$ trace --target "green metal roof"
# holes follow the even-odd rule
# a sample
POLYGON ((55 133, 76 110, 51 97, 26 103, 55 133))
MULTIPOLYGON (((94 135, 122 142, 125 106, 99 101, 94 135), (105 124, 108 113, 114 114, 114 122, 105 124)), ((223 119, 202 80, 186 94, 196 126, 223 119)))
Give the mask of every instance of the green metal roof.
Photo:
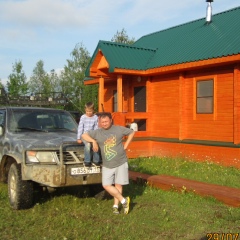
POLYGON ((130 45, 126 44, 122 44, 110 42, 106 42, 101 41, 99 45, 101 45, 99 47, 101 50, 106 59, 110 64, 110 68, 109 70, 110 72, 114 71, 114 68, 135 69, 139 70, 147 68, 146 67, 146 59, 149 59, 154 56, 156 50, 151 49, 142 47, 134 47, 130 45))
POLYGON ((152 58, 156 52, 156 50, 150 48, 136 47, 131 46, 133 45, 117 43, 114 42, 104 41, 100 40, 98 44, 93 56, 92 57, 89 65, 86 71, 86 76, 89 76, 89 69, 96 56, 98 51, 101 50, 101 51, 108 62, 110 66, 109 68, 109 72, 113 72, 115 68, 130 69, 141 70, 146 68, 148 62, 149 61, 147 60, 152 58))
MULTIPOLYGON (((224 12, 213 15, 211 23, 207 24, 204 18, 193 21, 164 30, 143 36, 132 45, 122 44, 104 41, 100 41, 91 60, 90 65, 93 61, 99 48, 102 51, 110 66, 109 72, 113 72, 115 68, 138 70, 145 70, 164 66, 215 58, 233 55, 240 53, 240 7, 238 7, 224 12)), ((89 67, 86 71, 87 76, 89 73, 89 67)))
POLYGON ((158 49, 155 55, 147 67, 147 69, 152 68, 176 64, 201 60, 214 58, 236 54, 240 53, 240 7, 221 13, 212 16, 212 21, 210 24, 206 24, 205 18, 194 21, 158 32, 144 36, 135 42, 134 46, 143 47, 150 46, 158 49))

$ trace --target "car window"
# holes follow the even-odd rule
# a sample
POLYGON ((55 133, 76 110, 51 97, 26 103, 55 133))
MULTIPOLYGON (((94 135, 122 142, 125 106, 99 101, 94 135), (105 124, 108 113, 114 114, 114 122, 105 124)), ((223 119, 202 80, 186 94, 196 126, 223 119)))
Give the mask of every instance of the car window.
POLYGON ((0 114, 0 125, 3 125, 4 123, 5 111, 2 111, 1 109, 0 114))
POLYGON ((10 118, 10 130, 14 131, 18 130, 27 131, 25 130, 35 129, 39 130, 56 131, 60 129, 65 129, 71 131, 76 131, 77 127, 76 122, 72 119, 71 115, 65 112, 55 111, 38 111, 40 110, 25 111, 21 109, 22 110, 17 110, 11 111, 10 118))

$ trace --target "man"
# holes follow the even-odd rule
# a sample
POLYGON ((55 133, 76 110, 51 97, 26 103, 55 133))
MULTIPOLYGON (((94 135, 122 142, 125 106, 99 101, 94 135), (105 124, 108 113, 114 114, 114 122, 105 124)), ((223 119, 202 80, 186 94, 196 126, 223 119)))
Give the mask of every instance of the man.
POLYGON ((102 128, 95 130, 91 130, 83 134, 82 137, 85 141, 91 142, 92 144, 93 151, 97 152, 100 147, 103 164, 102 171, 102 183, 103 187, 110 195, 114 197, 113 214, 119 214, 119 208, 118 210, 119 201, 122 205, 124 210, 124 214, 128 214, 129 210, 130 200, 129 196, 125 198, 122 196, 123 186, 129 184, 128 169, 126 150, 128 146, 132 140, 135 133, 134 131, 128 128, 120 126, 116 126, 112 124, 112 118, 111 113, 104 112, 99 115, 99 123, 102 128), (123 144, 123 137, 128 136, 125 142, 123 144))

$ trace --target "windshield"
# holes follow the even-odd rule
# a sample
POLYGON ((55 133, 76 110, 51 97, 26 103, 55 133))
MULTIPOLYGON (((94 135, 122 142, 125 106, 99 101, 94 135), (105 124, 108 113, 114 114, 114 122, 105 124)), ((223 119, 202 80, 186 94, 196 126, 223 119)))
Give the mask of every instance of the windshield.
POLYGON ((60 111, 43 110, 33 109, 29 110, 23 109, 12 109, 12 110, 9 115, 9 130, 12 131, 47 131, 47 132, 51 131, 55 131, 64 130, 76 132, 77 128, 77 124, 69 113, 60 111))

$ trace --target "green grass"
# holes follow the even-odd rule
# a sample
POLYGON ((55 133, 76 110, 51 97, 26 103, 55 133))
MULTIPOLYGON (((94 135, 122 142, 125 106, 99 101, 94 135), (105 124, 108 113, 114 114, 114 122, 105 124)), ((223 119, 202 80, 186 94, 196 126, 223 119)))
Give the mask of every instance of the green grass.
POLYGON ((180 177, 188 179, 210 183, 219 184, 219 185, 240 188, 240 169, 232 167, 226 167, 208 161, 202 162, 191 161, 181 158, 169 158, 150 157, 146 158, 141 158, 133 159, 129 160, 130 170, 145 173, 152 175, 167 175, 180 177))
MULTIPOLYGON (((137 240, 140 239, 158 239, 162 240, 169 239, 198 240, 211 239, 205 236, 209 233, 240 233, 240 208, 233 208, 225 205, 212 198, 205 198, 192 193, 169 191, 163 191, 159 189, 152 188, 146 185, 138 185, 132 182, 124 188, 124 195, 128 195, 132 198, 131 210, 128 215, 121 214, 116 216, 112 214, 112 206, 113 202, 111 198, 99 199, 92 196, 88 188, 74 188, 69 190, 55 191, 49 194, 45 194, 37 198, 34 206, 30 209, 18 211, 11 209, 8 202, 7 193, 7 185, 0 183, 0 239, 35 240, 45 239, 48 240, 103 239, 137 240)), ((206 176, 201 177, 201 173, 196 174, 190 167, 197 166, 200 172, 204 172, 205 167, 207 172, 209 166, 214 173, 218 170, 220 175, 226 174, 227 175, 232 174, 236 177, 230 178, 232 186, 239 187, 239 170, 231 168, 220 167, 213 164, 199 163, 195 166, 192 162, 181 164, 183 160, 148 158, 130 160, 130 167, 136 169, 152 174, 167 174, 174 173, 178 176, 199 180, 203 180, 206 176), (164 163, 170 160, 168 169, 164 163), (187 172, 191 171, 193 175, 187 172)), ((226 181, 225 176, 222 181, 215 177, 209 177, 208 181, 213 181, 222 184, 226 181)), ((232 235, 232 239, 240 239, 240 237, 234 238, 237 235, 232 235)), ((228 239, 219 237, 218 239, 228 239)))

